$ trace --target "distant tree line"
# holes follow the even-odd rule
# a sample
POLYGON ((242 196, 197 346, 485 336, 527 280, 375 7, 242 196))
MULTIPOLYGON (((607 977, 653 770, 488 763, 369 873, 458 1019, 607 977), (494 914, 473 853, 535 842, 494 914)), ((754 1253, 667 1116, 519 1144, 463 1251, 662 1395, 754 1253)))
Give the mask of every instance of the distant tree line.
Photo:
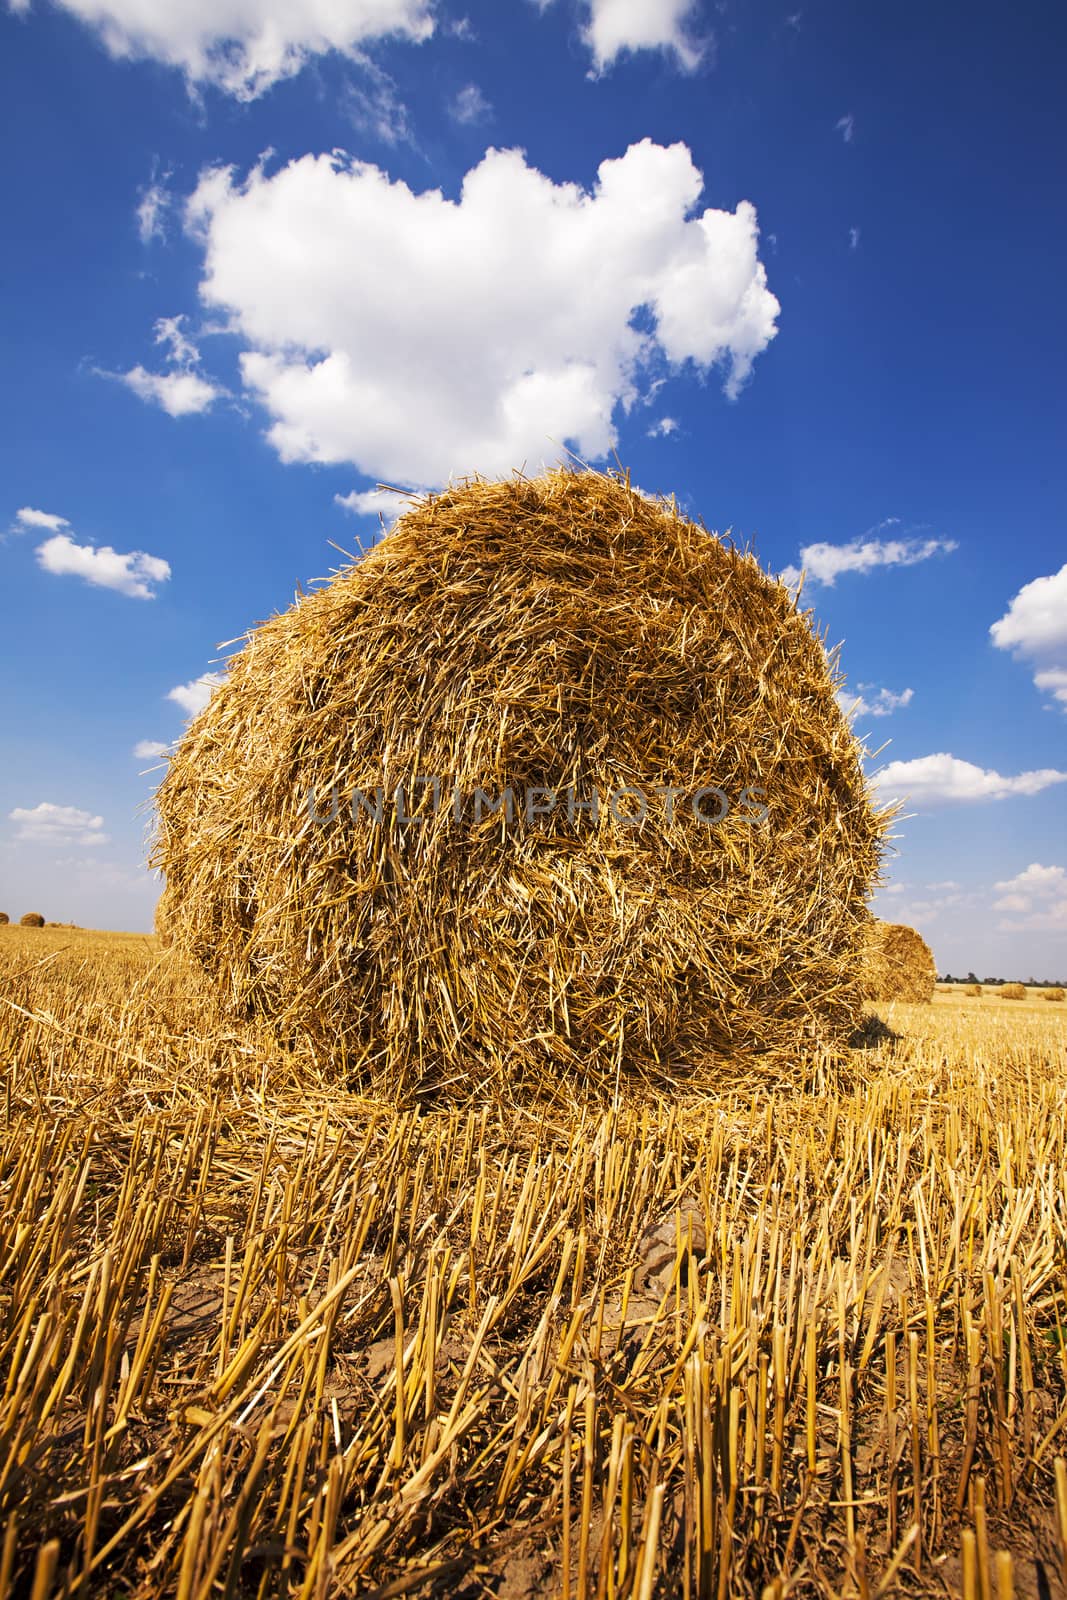
POLYGON ((1067 978, 1046 978, 1039 980, 1032 976, 1025 979, 1012 980, 996 976, 990 976, 979 979, 972 971, 964 977, 955 977, 949 973, 939 977, 937 981, 942 984, 981 984, 985 986, 997 986, 1014 981, 1023 982, 1030 987, 1046 988, 1053 987, 1067 987, 1067 978))

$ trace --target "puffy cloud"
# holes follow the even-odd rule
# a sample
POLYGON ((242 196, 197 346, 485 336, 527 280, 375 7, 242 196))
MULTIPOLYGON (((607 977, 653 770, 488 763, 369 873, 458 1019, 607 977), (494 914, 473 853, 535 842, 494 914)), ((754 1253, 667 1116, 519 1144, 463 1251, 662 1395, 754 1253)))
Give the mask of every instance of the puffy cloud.
MULTIPOLYGON (((584 21, 583 38, 592 53, 596 71, 606 70, 621 54, 649 50, 661 50, 670 54, 683 71, 694 72, 705 58, 709 42, 699 38, 693 30, 696 0, 583 0, 584 21)), ((538 0, 543 11, 552 0, 538 0)))
POLYGON ((204 245, 203 300, 226 311, 231 329, 247 343, 240 362, 245 385, 273 417, 268 436, 284 461, 352 463, 371 477, 438 485, 455 472, 505 473, 573 446, 585 459, 602 459, 616 446, 615 412, 639 399, 641 382, 663 366, 725 369, 727 394, 734 398, 776 331, 779 303, 767 288, 754 206, 743 200, 734 212, 707 209, 691 216, 703 184, 687 148, 644 141, 601 165, 593 191, 554 182, 527 164, 521 150, 492 150, 466 175, 458 202, 432 190, 417 194, 375 167, 334 153, 297 159, 270 177, 259 166, 241 183, 230 168, 204 173, 187 212, 204 245), (639 331, 632 323, 642 309, 651 328, 639 331))
POLYGON ((892 761, 873 776, 874 783, 889 796, 901 798, 912 803, 952 803, 1003 799, 1017 795, 1033 795, 1052 785, 1067 781, 1067 773, 1052 769, 1033 770, 1013 776, 1004 776, 991 769, 984 769, 946 753, 938 753, 908 761, 892 761))
POLYGON ((38 562, 43 569, 56 575, 74 575, 95 586, 112 589, 131 598, 152 599, 156 597, 155 586, 171 578, 171 568, 167 561, 140 551, 121 553, 108 546, 79 545, 66 534, 57 534, 37 547, 38 562))
POLYGON ((454 120, 460 124, 471 125, 488 119, 492 114, 492 107, 478 86, 471 84, 464 87, 456 94, 449 107, 450 113, 454 120))
POLYGON ((209 409, 222 391, 213 383, 193 371, 174 371, 166 373, 150 373, 140 364, 124 374, 118 375, 121 381, 145 402, 157 404, 173 418, 202 413, 209 409))
POLYGON ((133 755, 139 759, 153 759, 167 756, 170 752, 171 747, 164 742, 151 740, 141 740, 134 746, 133 755))
POLYGON ((860 691, 857 695, 842 689, 838 694, 839 703, 848 716, 854 718, 858 716, 884 717, 909 705, 915 693, 911 687, 896 693, 884 687, 877 689, 874 685, 861 683, 856 686, 860 691))
POLYGON ((1011 651, 1017 658, 1029 660, 1039 668, 1034 677, 1035 687, 1049 694, 1067 710, 1067 563, 1058 572, 1033 580, 1024 586, 1012 600, 1006 613, 990 627, 990 635, 996 647, 1011 651))
POLYGON ((12 531, 22 532, 28 529, 44 529, 57 532, 72 525, 65 517, 24 506, 16 511, 12 531))
POLYGON ((839 118, 835 125, 835 131, 840 132, 843 140, 848 143, 853 140, 855 128, 855 119, 853 113, 848 113, 839 118))
POLYGON ((390 524, 411 507, 411 496, 389 489, 375 489, 367 492, 353 491, 346 495, 334 494, 335 503, 351 514, 366 517, 382 517, 390 524))
POLYGON ((179 685, 168 691, 166 698, 177 703, 191 719, 206 707, 214 690, 223 680, 223 674, 208 672, 184 685, 179 685))
MULTIPOLYGON (((353 57, 370 42, 390 36, 419 41, 433 33, 432 0, 167 0, 167 4, 150 4, 143 0, 56 0, 64 8, 95 30, 112 56, 120 58, 152 58, 182 70, 190 84, 211 84, 243 101, 253 99, 281 79, 296 74, 310 57, 336 50, 353 57)), ((19 0, 20 9, 28 9, 28 0, 19 0)))
POLYGON ((109 836, 103 831, 103 817, 75 807, 42 802, 33 808, 15 808, 9 814, 9 820, 17 825, 16 839, 22 842, 55 845, 75 845, 79 847, 94 847, 107 843, 109 836))
POLYGON ((858 249, 861 235, 861 229, 857 226, 852 226, 849 230, 849 247, 850 251, 854 251, 858 249))

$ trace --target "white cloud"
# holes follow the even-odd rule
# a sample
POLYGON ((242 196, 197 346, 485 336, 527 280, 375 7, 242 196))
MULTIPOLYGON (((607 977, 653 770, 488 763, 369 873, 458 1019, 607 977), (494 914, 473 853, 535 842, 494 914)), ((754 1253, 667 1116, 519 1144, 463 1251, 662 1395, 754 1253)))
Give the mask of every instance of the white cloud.
POLYGON ((860 692, 856 694, 843 689, 838 694, 838 702, 849 717, 863 716, 882 717, 908 706, 913 698, 914 690, 909 688, 896 692, 869 684, 860 684, 856 686, 860 692))
POLYGON ((352 515, 382 517, 390 524, 411 507, 412 501, 411 496, 389 489, 376 489, 365 492, 353 491, 346 495, 335 494, 334 502, 352 515))
POLYGON ((1043 896, 1058 894, 1067 894, 1067 871, 1061 866, 1044 866, 1038 863, 1031 863, 1028 867, 1011 879, 995 882, 995 889, 1003 892, 1043 896))
POLYGON ((278 81, 297 73, 310 57, 336 50, 353 57, 369 42, 393 36, 420 42, 433 32, 432 0, 167 0, 166 5, 144 0, 57 0, 64 8, 95 30, 108 51, 116 58, 152 58, 182 70, 190 84, 211 84, 243 101, 253 99, 278 81))
POLYGON ((151 740, 141 740, 134 746, 133 755, 139 759, 153 759, 167 756, 170 752, 171 747, 164 742, 151 740))
MULTIPOLYGON (((709 42, 698 37, 692 28, 697 8, 695 0, 583 0, 582 9, 584 13, 583 38, 592 53, 596 71, 606 70, 621 54, 649 50, 661 50, 670 54, 683 71, 694 72, 705 58, 709 42)), ((543 11, 552 0, 538 0, 543 11)))
POLYGON ((855 119, 853 113, 847 113, 838 119, 834 126, 836 131, 840 132, 844 141, 848 143, 853 140, 855 128, 855 119))
POLYGON ((174 418, 206 412, 223 391, 213 383, 194 371, 178 370, 166 373, 150 373, 140 364, 125 373, 116 376, 144 402, 157 404, 169 415, 174 418))
POLYGON ((139 238, 142 244, 147 245, 165 237, 165 216, 174 199, 167 185, 171 175, 169 171, 160 178, 156 177, 140 191, 136 213, 139 238))
POLYGON ((16 511, 12 531, 22 532, 28 529, 44 529, 57 532, 72 525, 65 517, 28 507, 22 507, 16 511))
POLYGON ((995 883, 1002 896, 994 902, 994 909, 1022 917, 1022 921, 1000 923, 1000 928, 1005 931, 1067 931, 1067 871, 1061 866, 1046 866, 1033 863, 1013 878, 995 883))
POLYGON ((1033 580, 1022 588, 1012 600, 1007 611, 989 630, 996 648, 1010 650, 1018 659, 1028 659, 1039 668, 1034 677, 1035 687, 1049 694, 1067 710, 1067 563, 1058 572, 1033 580))
POLYGON ((1067 670, 1054 668, 1042 670, 1035 674, 1034 683, 1038 689, 1048 692, 1067 709, 1067 670))
POLYGON ((990 633, 994 643, 998 648, 1016 651, 1028 657, 1067 649, 1067 563, 1057 573, 1036 579, 1025 585, 1012 600, 1005 615, 991 626, 990 633))
POLYGON ((177 686, 168 691, 166 698, 176 703, 192 718, 206 707, 215 688, 223 682, 223 674, 208 672, 186 684, 177 686))
POLYGON ((881 567, 915 565, 936 555, 950 553, 958 547, 955 540, 932 538, 925 539, 909 538, 884 539, 865 536, 842 545, 820 542, 802 547, 798 558, 799 564, 788 566, 780 574, 781 581, 790 586, 797 584, 802 574, 806 575, 807 582, 833 587, 840 574, 852 572, 867 573, 881 567))
POLYGON ((486 120, 492 116, 492 106, 477 85, 471 84, 462 88, 456 95, 450 105, 450 113, 455 121, 461 124, 470 125, 486 120))
POLYGON ((575 447, 586 460, 603 459, 616 445, 614 413, 639 399, 641 381, 656 366, 724 367, 726 394, 735 398, 776 331, 777 301, 767 288, 754 206, 692 214, 703 184, 686 146, 660 147, 646 140, 600 166, 593 191, 554 182, 527 164, 521 151, 492 150, 465 177, 458 202, 434 190, 417 194, 373 166, 335 154, 300 158, 269 177, 258 167, 240 184, 230 168, 204 173, 187 213, 205 249, 204 302, 228 311, 231 328, 247 342, 240 363, 245 385, 274 418, 268 436, 284 461, 352 463, 370 477, 440 484, 453 472, 504 473, 575 447), (641 333, 630 324, 645 307, 653 330, 641 333))
POLYGON ((857 250, 860 241, 861 231, 858 226, 852 226, 849 230, 849 248, 851 252, 857 250))
POLYGON ((668 437, 677 431, 679 426, 677 420, 669 416, 664 416, 652 425, 647 431, 647 436, 651 438, 662 437, 668 437))
POLYGON ((131 598, 152 599, 156 597, 155 585, 167 581, 171 575, 170 565, 164 560, 141 551, 119 553, 110 546, 79 545, 66 534, 57 534, 37 547, 37 560, 43 569, 56 575, 71 575, 80 577, 92 585, 112 589, 131 598))
POLYGON ((103 830, 103 817, 75 807, 57 805, 47 802, 42 802, 33 808, 16 808, 9 813, 9 820, 17 825, 16 839, 21 842, 56 845, 71 844, 80 847, 94 847, 107 843, 109 837, 103 830))
POLYGON ((390 74, 366 56, 359 60, 360 78, 347 84, 342 105, 350 122, 359 130, 390 146, 405 143, 415 146, 415 137, 407 107, 401 98, 395 81, 390 74))
POLYGON ((203 413, 226 391, 199 371, 200 351, 185 329, 186 316, 180 315, 158 318, 153 327, 154 343, 163 348, 166 359, 172 370, 165 373, 152 373, 139 364, 125 374, 102 372, 102 376, 115 377, 147 403, 157 404, 173 418, 203 413))
MULTIPOLYGON (((7 533, 13 535, 20 535, 32 530, 46 530, 57 532, 71 527, 70 522, 64 517, 27 506, 19 508, 16 512, 7 533)), ((0 532, 0 544, 5 542, 7 534, 0 532)))
POLYGON ((1067 773, 1052 769, 1041 769, 1006 777, 991 769, 984 769, 946 753, 938 753, 908 761, 893 761, 874 775, 873 782, 890 797, 903 799, 911 803, 951 803, 1002 799, 1016 795, 1033 795, 1052 785, 1067 781, 1067 773))

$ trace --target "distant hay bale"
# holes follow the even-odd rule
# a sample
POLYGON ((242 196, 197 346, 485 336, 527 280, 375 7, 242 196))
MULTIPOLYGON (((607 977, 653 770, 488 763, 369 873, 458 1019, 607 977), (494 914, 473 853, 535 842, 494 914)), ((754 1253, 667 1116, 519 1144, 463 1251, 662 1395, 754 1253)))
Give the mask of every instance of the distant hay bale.
POLYGON ((26 927, 41 928, 45 926, 45 918, 39 913, 34 912, 25 914, 20 918, 20 926, 26 927))
POLYGON ((1059 986, 1052 986, 1041 991, 1042 996, 1045 1000, 1055 1002, 1064 1002, 1067 998, 1067 990, 1059 986))
POLYGON ((170 922, 165 903, 165 896, 161 896, 157 903, 154 915, 154 932, 163 948, 168 948, 172 942, 172 933, 170 922))
POLYGON ((1023 984, 1015 982, 1000 984, 998 991, 1001 998, 1015 1000, 1025 1000, 1027 996, 1027 989, 1023 984))
POLYGON ((9 915, 5 913, 0 913, 0 926, 9 925, 10 921, 9 915))
POLYGON ((983 993, 983 987, 979 984, 966 984, 963 989, 963 995, 970 997, 980 997, 983 993))
POLYGON ((892 924, 872 917, 868 926, 863 961, 863 989, 868 999, 888 1001, 896 1000, 923 1004, 932 1002, 936 981, 936 965, 930 948, 916 930, 904 924, 892 924))
POLYGON ((280 1030, 308 1035, 355 1079, 396 1095, 435 1093, 461 1097, 519 1083, 610 1083, 627 1074, 668 1082, 746 1052, 794 1065, 804 1038, 843 1044, 859 1019, 858 955, 888 820, 866 786, 860 748, 836 701, 837 667, 788 590, 744 554, 616 475, 557 470, 533 480, 471 481, 419 501, 362 559, 254 630, 174 753, 157 794, 159 827, 152 862, 167 878, 159 915, 179 948, 211 975, 231 1012, 269 1017, 280 1030))

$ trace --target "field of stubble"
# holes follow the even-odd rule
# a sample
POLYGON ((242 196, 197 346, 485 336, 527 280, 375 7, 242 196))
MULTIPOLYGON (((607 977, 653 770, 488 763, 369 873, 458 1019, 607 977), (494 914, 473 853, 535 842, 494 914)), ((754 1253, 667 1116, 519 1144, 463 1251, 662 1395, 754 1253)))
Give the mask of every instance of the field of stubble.
POLYGON ((0 927, 0 1062, 3 1072, 0 1234, 0 1597, 403 1596, 821 1596, 1067 1594, 1067 1005, 939 993, 932 1007, 879 1007, 883 1037, 841 1063, 800 1059, 788 1091, 725 1078, 720 1095, 590 1109, 568 1102, 407 1111, 344 1092, 314 1060, 220 1021, 194 979, 149 938, 0 927))

